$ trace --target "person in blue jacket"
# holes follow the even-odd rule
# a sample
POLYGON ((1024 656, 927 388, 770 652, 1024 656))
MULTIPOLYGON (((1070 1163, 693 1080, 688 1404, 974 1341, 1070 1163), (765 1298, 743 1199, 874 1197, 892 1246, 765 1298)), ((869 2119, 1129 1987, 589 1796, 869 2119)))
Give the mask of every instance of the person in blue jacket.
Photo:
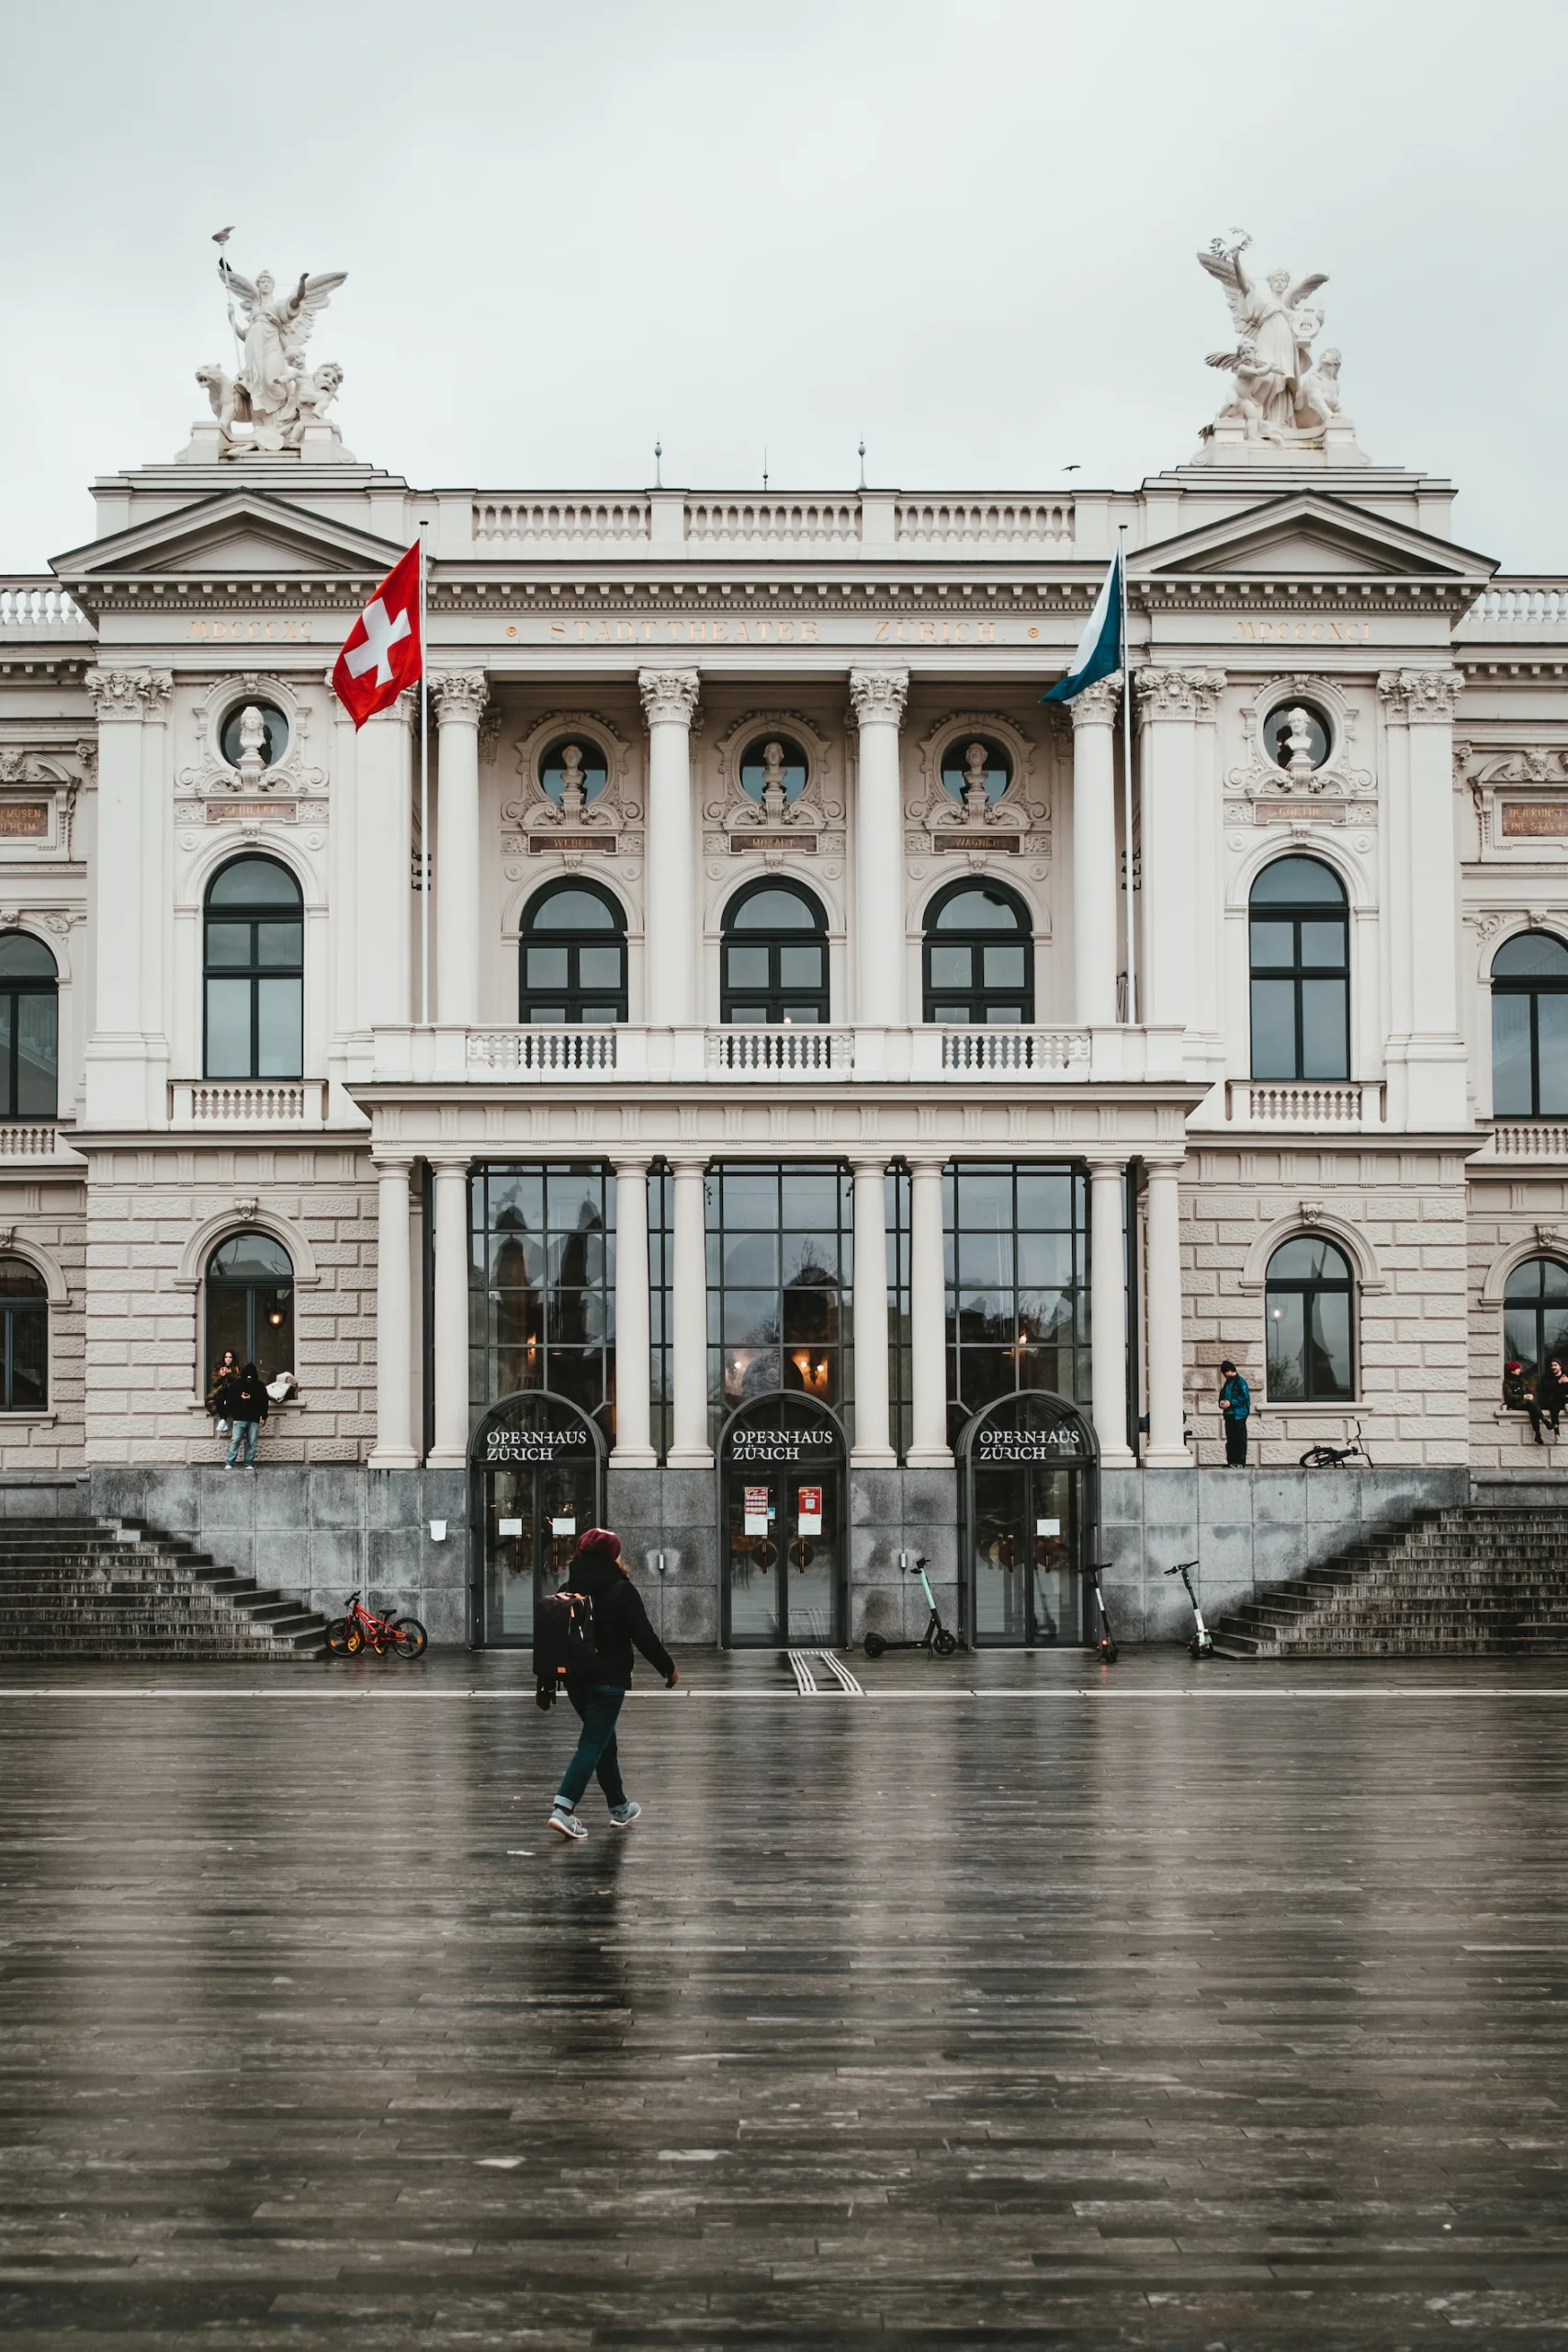
POLYGON ((1224 1377, 1219 1396, 1219 1405, 1224 1422, 1227 1466, 1246 1466, 1247 1458, 1247 1427, 1250 1411, 1250 1393, 1248 1384, 1232 1361, 1225 1359, 1219 1367, 1224 1377))

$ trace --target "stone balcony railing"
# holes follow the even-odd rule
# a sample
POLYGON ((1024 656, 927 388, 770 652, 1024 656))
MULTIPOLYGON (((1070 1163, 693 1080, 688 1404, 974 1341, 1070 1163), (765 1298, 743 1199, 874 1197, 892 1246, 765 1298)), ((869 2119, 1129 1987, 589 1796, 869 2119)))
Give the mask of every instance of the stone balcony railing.
POLYGON ((1496 1119, 1491 1122, 1481 1157, 1512 1159, 1568 1160, 1568 1121, 1558 1119, 1520 1120, 1496 1119))
POLYGON ((90 623, 59 582, 51 575, 0 578, 0 639, 39 638, 93 641, 95 634, 90 623))
POLYGON ((679 1029, 628 1024, 601 1027, 496 1026, 378 1029, 369 1083, 444 1086, 495 1083, 563 1087, 888 1084, 1016 1088, 1032 1083, 1183 1082, 1180 1032, 1159 1029, 1044 1027, 882 1029, 831 1026, 729 1026, 679 1029))
POLYGON ((1484 590, 1457 625, 1454 634, 1456 646, 1468 647, 1489 642, 1519 641, 1568 642, 1568 578, 1542 576, 1496 579, 1484 590))
POLYGON ((1341 1132, 1376 1128, 1386 1122, 1386 1087, 1380 1081, 1295 1081, 1255 1080, 1226 1080, 1224 1087, 1224 1118, 1227 1124, 1261 1127, 1341 1132))
POLYGON ((82 1164, 71 1143, 70 1130, 62 1130, 55 1121, 23 1120, 0 1122, 0 1165, 68 1159, 82 1164))
MULTIPOLYGON (((1077 505, 1072 496, 998 497, 973 494, 904 495, 893 491, 771 494, 657 491, 622 493, 484 493, 472 497, 468 529, 475 548, 550 558, 623 554, 639 558, 820 555, 902 562, 997 553, 1066 556, 1080 552, 1077 505)), ((443 514, 438 552, 456 554, 452 535, 457 518, 443 514)), ((1104 535, 1104 496, 1093 502, 1099 537, 1104 535)))
POLYGON ((321 1080, 205 1080, 170 1082, 168 1112, 170 1125, 177 1129, 214 1130, 319 1126, 325 1123, 326 1086, 321 1080))

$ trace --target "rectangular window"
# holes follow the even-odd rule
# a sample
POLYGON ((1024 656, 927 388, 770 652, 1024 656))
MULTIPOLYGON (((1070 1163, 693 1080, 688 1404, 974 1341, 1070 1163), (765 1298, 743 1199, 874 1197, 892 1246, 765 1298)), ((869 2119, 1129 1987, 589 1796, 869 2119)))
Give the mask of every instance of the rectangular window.
POLYGON ((506 1396, 524 1390, 547 1389, 569 1399, 599 1423, 613 1442, 615 1383, 615 1170, 600 1163, 550 1162, 488 1164, 475 1168, 470 1178, 470 1407, 475 1418, 506 1396))
POLYGON ((809 1394, 837 1412, 852 1438, 852 1182, 847 1170, 824 1162, 716 1165, 705 1179, 707 1244, 710 1428, 715 1440, 730 1411, 756 1397, 777 1392, 809 1394))
POLYGON ((247 980, 209 978, 207 983, 207 1034, 206 1073, 210 1079, 248 1078, 253 1074, 251 1057, 251 983, 247 980))
POLYGON ((41 1300, 36 1304, 10 1303, 5 1309, 5 1344, 6 1350, 4 1409, 17 1413, 47 1410, 48 1398, 47 1374, 47 1305, 41 1300))
POLYGON ((58 1001, 52 990, 46 994, 20 994, 9 1001, 15 1003, 17 1036, 16 1114, 20 1117, 53 1118, 56 1114, 58 1090, 58 1001))
POLYGON ((1088 1408, 1089 1402, 1088 1185, 1082 1172, 1070 1167, 964 1163, 944 1176, 949 1399, 962 1421, 1002 1396, 1025 1388, 1047 1389, 1088 1408))

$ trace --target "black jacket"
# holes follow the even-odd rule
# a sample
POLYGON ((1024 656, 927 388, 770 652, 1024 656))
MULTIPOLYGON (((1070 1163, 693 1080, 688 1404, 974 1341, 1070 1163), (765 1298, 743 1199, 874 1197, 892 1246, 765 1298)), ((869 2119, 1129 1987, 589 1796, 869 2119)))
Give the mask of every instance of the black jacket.
POLYGON ((268 1415, 270 1401, 265 1385, 258 1375, 247 1380, 241 1374, 223 1383, 218 1394, 217 1408, 220 1415, 232 1421, 265 1422, 268 1415))
POLYGON ((633 1645, 668 1682, 675 1666, 651 1627, 642 1599, 631 1580, 607 1555, 588 1555, 574 1562, 564 1589, 587 1594, 593 1603, 595 1649, 601 1663, 597 1680, 628 1689, 633 1679, 633 1645))

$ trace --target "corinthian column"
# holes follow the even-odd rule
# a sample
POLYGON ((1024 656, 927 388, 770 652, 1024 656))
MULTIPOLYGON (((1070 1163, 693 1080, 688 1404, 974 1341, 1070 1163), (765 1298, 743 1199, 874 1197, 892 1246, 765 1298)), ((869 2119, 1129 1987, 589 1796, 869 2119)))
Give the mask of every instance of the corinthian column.
POLYGON ((85 1049, 85 1115, 94 1125, 140 1126, 165 1121, 164 1071, 154 1063, 153 1041, 164 1029, 162 979, 162 928, 155 891, 164 867, 160 813, 168 806, 164 730, 173 684, 169 672, 107 669, 90 671, 85 682, 96 702, 98 722, 97 842, 93 866, 93 905, 96 983, 93 1032, 85 1049))
POLYGON ((699 694, 699 673, 693 668, 640 671, 637 679, 649 730, 649 781, 647 830, 645 956, 647 1020, 654 1026, 687 1026, 696 1019, 695 850, 691 778, 690 734, 699 694))
POLYGON ((436 970, 436 1019, 444 1024, 473 1025, 479 1018, 481 940, 479 728, 488 697, 488 678, 481 669, 431 674, 430 693, 438 722, 438 814, 435 865, 436 970))
POLYGON ((1218 671, 1147 667, 1134 673, 1140 729, 1142 923, 1141 1018, 1145 1025, 1165 1025, 1218 1035, 1216 943, 1219 924, 1214 845, 1219 837, 1219 807, 1213 753, 1214 716, 1225 675, 1218 671), (1207 754, 1200 759, 1201 736, 1207 754))
POLYGON ((890 669, 856 669, 849 676, 850 699, 859 735, 855 839, 856 859, 856 1022, 868 1027, 898 1028, 906 1023, 903 850, 900 795, 899 730, 908 692, 908 671, 890 669))
MULTIPOLYGON (((1459 867, 1452 816, 1452 727, 1463 674, 1446 668, 1385 673, 1379 677, 1386 750, 1385 820, 1388 828, 1385 897, 1391 1001, 1385 1023, 1389 1125, 1437 1130, 1462 1127, 1468 1123, 1466 1052, 1461 1030, 1459 975, 1459 867)), ((1372 997, 1373 975, 1359 969, 1352 974, 1353 1002, 1372 997)))
POLYGON ((1080 1027, 1115 1023, 1118 944, 1118 883, 1116 845, 1114 729, 1122 697, 1122 679, 1120 671, 1085 688, 1069 705, 1073 729, 1073 862, 1076 1021, 1080 1027))

